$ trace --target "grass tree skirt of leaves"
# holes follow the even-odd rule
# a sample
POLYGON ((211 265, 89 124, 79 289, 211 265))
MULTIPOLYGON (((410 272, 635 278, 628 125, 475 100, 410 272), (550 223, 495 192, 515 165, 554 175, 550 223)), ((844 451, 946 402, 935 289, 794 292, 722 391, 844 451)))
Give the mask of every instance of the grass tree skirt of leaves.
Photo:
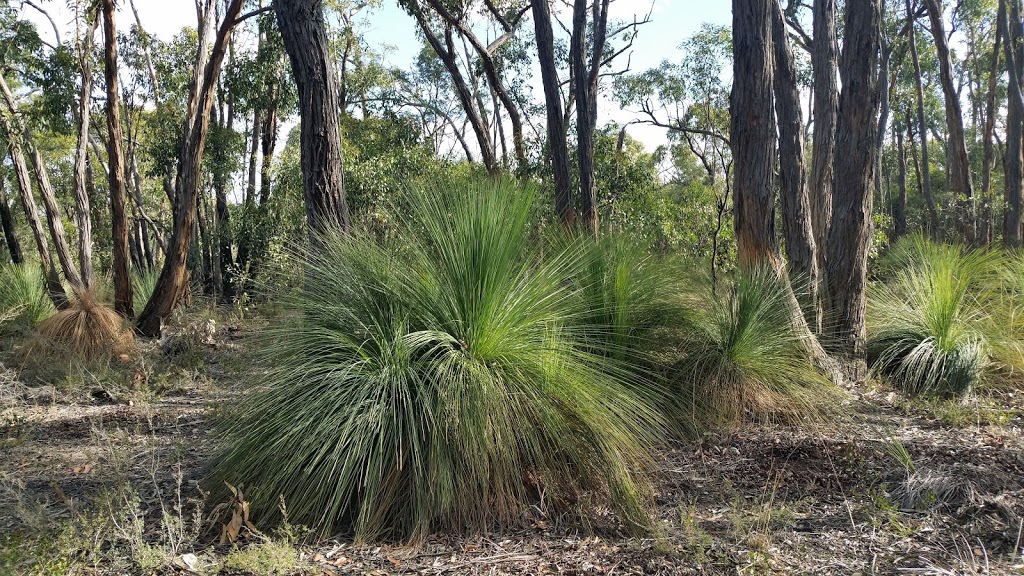
POLYGON ((613 349, 618 337, 594 337, 599 329, 586 319, 588 298, 581 297, 578 272, 590 249, 585 240, 543 244, 532 221, 537 204, 533 192, 503 181, 485 181, 409 194, 404 231, 396 242, 383 245, 364 234, 322 236, 316 249, 304 254, 305 284, 288 302, 299 313, 285 316, 267 335, 266 351, 272 358, 266 378, 232 410, 226 436, 230 444, 213 478, 246 485, 256 517, 272 520, 283 497, 290 522, 307 525, 322 534, 349 530, 358 539, 418 540, 435 530, 479 529, 516 520, 534 503, 554 512, 582 512, 594 506, 609 506, 628 527, 646 526, 650 489, 645 473, 665 426, 647 385, 613 349))
POLYGON ((1014 287, 1019 284, 1011 270, 1013 261, 993 250, 971 250, 957 246, 938 244, 919 236, 902 239, 886 257, 878 269, 885 279, 873 286, 868 302, 868 353, 873 372, 909 394, 944 397, 962 396, 977 385, 996 381, 997 375, 1021 365, 1013 332, 1019 324, 1019 306, 1014 287))

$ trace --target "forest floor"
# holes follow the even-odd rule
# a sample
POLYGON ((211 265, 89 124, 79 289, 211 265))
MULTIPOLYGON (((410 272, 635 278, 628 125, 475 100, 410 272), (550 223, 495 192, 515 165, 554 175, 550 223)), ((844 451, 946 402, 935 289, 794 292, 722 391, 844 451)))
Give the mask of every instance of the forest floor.
MULTIPOLYGON (((149 343, 140 360, 125 365, 73 370, 28 358, 29 367, 18 372, 0 365, 0 573, 23 574, 567 574, 1024 574, 1021 555, 1024 497, 1024 394, 990 394, 958 403, 911 403, 881 387, 853 393, 844 421, 823 426, 758 425, 727 430, 666 449, 656 472, 657 529, 646 537, 627 536, 603 527, 607 519, 593 518, 590 531, 535 510, 517 526, 477 536, 438 536, 419 546, 357 545, 343 539, 308 543, 295 528, 259 535, 243 528, 236 543, 218 544, 229 501, 219 506, 198 486, 219 439, 213 424, 222 400, 242 390, 260 364, 247 353, 247 336, 257 330, 259 321, 220 314, 182 319, 162 343, 149 343)), ((18 354, 7 345, 0 362, 12 367, 18 354)))

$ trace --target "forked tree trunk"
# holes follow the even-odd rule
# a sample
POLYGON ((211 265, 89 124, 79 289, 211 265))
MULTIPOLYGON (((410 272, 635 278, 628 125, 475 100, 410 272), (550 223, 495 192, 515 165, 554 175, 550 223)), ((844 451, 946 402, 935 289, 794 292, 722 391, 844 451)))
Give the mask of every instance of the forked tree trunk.
POLYGON ((957 217, 962 233, 968 243, 973 244, 976 240, 976 210, 970 171, 960 96, 954 84, 952 66, 943 21, 942 0, 924 0, 930 17, 932 37, 934 41, 939 62, 940 74, 940 82, 943 90, 947 128, 947 159, 949 188, 954 196, 954 202, 957 207, 957 217))
POLYGON ((130 253, 126 204, 127 193, 125 175, 125 160, 122 145, 123 138, 120 117, 118 68, 116 30, 114 16, 115 9, 114 0, 103 0, 105 75, 107 91, 106 105, 108 138, 107 145, 112 231, 112 260, 114 291, 114 310, 128 319, 134 315, 133 306, 132 282, 130 276, 130 253))
POLYGON ((811 55, 812 71, 813 117, 814 125, 812 145, 812 162, 809 199, 815 243, 818 248, 818 267, 823 273, 826 238, 832 211, 833 166, 839 96, 838 71, 837 0, 813 0, 813 41, 811 55))
MULTIPOLYGON (((939 225, 937 209, 930 183, 928 134, 924 111, 924 103, 922 81, 922 72, 916 44, 915 22, 911 21, 908 26, 908 40, 914 69, 917 122, 917 131, 920 141, 921 153, 921 176, 922 192, 926 202, 928 217, 928 234, 933 238, 937 238, 939 234, 939 225)), ((905 1, 907 16, 912 19, 915 12, 910 0, 905 1)))
MULTIPOLYGON (((162 321, 168 317, 187 290, 188 282, 187 257, 195 226, 197 199, 202 183, 201 170, 215 88, 231 33, 244 1, 240 0, 231 0, 208 59, 201 55, 196 64, 205 64, 197 70, 184 131, 187 137, 183 141, 178 167, 175 192, 177 203, 174 219, 174 226, 162 269, 152 295, 138 319, 138 330, 146 336, 156 336, 160 334, 162 321)), ((208 11, 205 17, 212 18, 212 13, 208 11)))
POLYGON ((865 328, 867 265, 872 228, 873 174, 879 99, 877 79, 881 29, 881 0, 846 0, 845 36, 840 71, 843 89, 840 98, 834 166, 834 195, 833 212, 826 248, 826 313, 824 326, 828 342, 848 361, 849 377, 857 383, 866 378, 866 332, 865 328))
POLYGON ((548 148, 555 185, 555 211, 565 226, 571 226, 574 222, 574 212, 568 161, 568 150, 559 82, 554 53, 554 44, 549 0, 532 0, 532 8, 540 67, 545 98, 547 124, 548 148))
POLYGON ((96 17, 88 23, 84 37, 80 39, 77 48, 81 72, 81 80, 77 121, 77 141, 74 166, 74 185, 73 190, 76 207, 76 219, 78 231, 78 247, 79 261, 83 286, 88 290, 93 284, 94 270, 92 260, 93 241, 92 236, 92 223, 89 196, 87 188, 87 167, 93 81, 92 56, 93 37, 100 18, 96 17))
POLYGON ((788 43, 784 16, 779 0, 772 0, 772 34, 775 70, 774 75, 775 112, 778 121, 782 221, 787 259, 791 283, 795 287, 807 322, 816 332, 820 331, 820 314, 818 294, 819 275, 817 249, 813 236, 804 160, 803 127, 795 63, 788 43))
POLYGON ((275 0, 274 6, 285 47, 288 53, 298 90, 301 123, 300 146, 304 194, 310 231, 321 230, 334 225, 347 232, 350 224, 343 179, 343 160, 338 89, 326 34, 322 0, 275 0))

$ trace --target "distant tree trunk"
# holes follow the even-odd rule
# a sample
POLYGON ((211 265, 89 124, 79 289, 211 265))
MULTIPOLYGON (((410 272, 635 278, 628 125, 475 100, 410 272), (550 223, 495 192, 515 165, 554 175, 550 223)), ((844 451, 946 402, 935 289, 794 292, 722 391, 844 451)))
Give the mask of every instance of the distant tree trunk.
POLYGON ((6 175, 0 172, 0 225, 2 225, 5 242, 12 262, 16 264, 20 264, 24 263, 24 257, 21 246, 16 234, 13 216, 11 212, 5 188, 6 180, 6 175))
POLYGON ((256 203, 257 183, 257 158, 260 148, 261 132, 263 124, 262 120, 261 111, 258 109, 253 112, 250 148, 248 162, 248 174, 247 185, 244 196, 243 201, 248 210, 256 203))
POLYGON ((935 44, 940 67, 940 81, 944 94, 947 129, 947 158, 949 187, 954 196, 958 210, 957 219, 967 242, 973 244, 976 240, 976 225, 975 202, 969 164, 960 95, 954 84, 952 66, 947 39, 944 30, 942 0, 924 0, 930 17, 932 36, 935 44))
POLYGON ((310 230, 320 230, 334 224, 346 231, 350 229, 349 215, 345 195, 343 175, 343 162, 338 91, 328 44, 321 0, 275 0, 274 6, 285 47, 288 53, 298 90, 300 115, 300 143, 304 193, 310 230))
POLYGON ((730 102, 732 155, 734 160, 734 221, 739 265, 744 266, 768 265, 780 269, 778 244, 775 231, 774 190, 775 127, 773 123, 772 65, 772 15, 771 2, 763 0, 733 0, 733 43, 734 65, 733 84, 730 102))
MULTIPOLYGON (((174 226, 162 270, 151 297, 138 319, 138 330, 146 336, 156 336, 160 334, 162 321, 168 317, 187 290, 188 282, 187 258, 195 224, 197 199, 201 186, 201 164, 207 136, 215 88, 231 33, 242 6, 244 0, 231 0, 208 58, 201 56, 196 63, 204 65, 197 69, 191 92, 189 114, 187 114, 181 153, 179 159, 175 193, 178 207, 175 211, 174 226)), ((213 18, 212 11, 207 10, 205 18, 213 18)))
POLYGON ((107 131, 108 178, 110 189, 112 236, 112 260, 114 291, 114 310, 126 318, 134 316, 132 286, 130 274, 130 251, 128 233, 128 219, 126 209, 127 192, 125 174, 125 161, 122 146, 123 139, 120 115, 116 28, 114 17, 115 7, 114 0, 103 0, 105 75, 107 91, 107 131))
POLYGON ((276 108, 267 109, 264 121, 264 125, 261 131, 261 156, 260 179, 260 190, 258 202, 259 207, 264 207, 270 198, 272 182, 271 171, 274 150, 276 146, 278 131, 278 116, 276 108))
POLYGON ((826 314, 824 323, 827 340, 849 361, 850 379, 860 383, 866 376, 866 333, 865 328, 867 264, 872 231, 872 210, 875 144, 879 99, 877 77, 881 30, 881 0, 846 0, 845 36, 840 71, 843 89, 840 98, 834 166, 834 194, 833 213, 826 249, 826 314))
MULTIPOLYGON (((915 23, 911 20, 908 26, 908 39, 914 70, 917 113, 917 130, 920 141, 921 151, 921 176, 922 192, 925 198, 928 215, 928 234, 933 238, 938 238, 940 230, 936 205, 930 184, 928 134, 924 111, 924 103, 922 81, 922 73, 916 45, 915 23)), ((915 12, 910 0, 905 1, 908 18, 913 19, 915 12)))
POLYGON ((906 153, 904 145, 902 130, 898 129, 894 124, 893 130, 897 145, 898 181, 899 193, 898 200, 894 209, 894 226, 893 239, 894 241, 907 234, 907 222, 906 218, 907 200, 907 168, 906 153))
POLYGON ((782 222, 791 283, 795 286, 805 289, 797 292, 807 323, 819 332, 818 261, 813 233, 807 186, 807 177, 803 154, 803 127, 795 63, 787 39, 786 23, 779 0, 772 0, 772 36, 775 68, 774 81, 775 111, 778 123, 781 191, 782 222))
POLYGON ((90 202, 87 187, 87 164, 93 81, 92 62, 92 51, 93 39, 99 20, 98 16, 87 23, 85 36, 78 40, 77 50, 81 72, 81 82, 79 94, 79 105, 77 117, 77 141, 74 165, 74 183, 73 190, 76 207, 76 220, 78 232, 78 251, 82 282, 85 289, 92 288, 94 272, 92 260, 92 252, 93 246, 90 202))
POLYGON ((996 101, 1000 72, 1000 54, 1002 38, 1002 26, 997 24, 991 66, 988 79, 988 89, 986 99, 984 133, 984 155, 982 173, 982 190, 981 195, 984 203, 983 212, 983 231, 982 235, 986 243, 991 243, 993 239, 993 222, 992 173, 995 157, 993 144, 995 124, 997 114, 996 101))
POLYGON ((551 13, 548 0, 532 0, 532 7, 538 51, 538 57, 545 97, 547 122, 548 147, 555 185, 555 212, 566 226, 571 226, 574 222, 574 213, 568 162, 568 149, 563 118, 562 99, 559 87, 559 80, 555 60, 551 13))
POLYGON ((833 163, 839 100, 838 69, 837 0, 813 0, 813 41, 811 55, 812 71, 813 119, 812 162, 810 183, 809 204, 811 210, 815 244, 818 248, 818 267, 823 273, 826 238, 832 210, 833 163))
POLYGON ((1002 28, 1004 54, 1009 75, 1008 86, 1008 99, 1006 125, 1006 141, 1004 159, 1006 215, 1005 216, 1003 242, 1007 247, 1016 248, 1021 247, 1022 203, 1022 186, 1024 186, 1024 158, 1022 158, 1022 122, 1024 122, 1024 96, 1022 96, 1022 63, 1020 58, 1021 40, 1019 10, 1016 0, 1008 9, 1007 0, 1000 0, 999 7, 998 25, 1002 28))
MULTIPOLYGON (((880 98, 880 110, 875 142, 876 150, 874 172, 875 170, 874 191, 878 197, 882 199, 882 152, 887 131, 889 118, 891 110, 889 74, 892 47, 887 44, 884 33, 880 40, 881 44, 879 70, 877 81, 880 98)), ((885 6, 883 2, 883 11, 885 6)))

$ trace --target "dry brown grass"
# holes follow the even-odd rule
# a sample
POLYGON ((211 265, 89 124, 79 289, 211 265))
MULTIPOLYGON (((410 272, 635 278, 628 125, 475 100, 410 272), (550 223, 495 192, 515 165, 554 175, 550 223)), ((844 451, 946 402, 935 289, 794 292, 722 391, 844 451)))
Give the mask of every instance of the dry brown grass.
POLYGON ((93 293, 77 294, 69 307, 54 314, 39 324, 36 331, 39 338, 25 349, 27 354, 34 356, 41 352, 63 352, 85 360, 94 360, 104 358, 117 358, 132 354, 136 348, 134 335, 124 319, 112 309, 98 301, 93 293))

